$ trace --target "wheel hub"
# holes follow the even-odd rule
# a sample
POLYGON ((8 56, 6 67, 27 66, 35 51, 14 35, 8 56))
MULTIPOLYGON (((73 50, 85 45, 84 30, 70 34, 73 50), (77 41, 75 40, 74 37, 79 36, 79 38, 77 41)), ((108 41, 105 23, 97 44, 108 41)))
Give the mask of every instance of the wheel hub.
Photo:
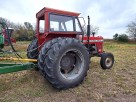
POLYGON ((106 66, 109 66, 107 67, 111 66, 112 62, 112 59, 111 58, 107 58, 106 61, 106 66))
POLYGON ((63 57, 60 64, 62 69, 64 70, 68 70, 71 69, 75 62, 75 58, 74 54, 71 54, 69 53, 64 56, 63 57))

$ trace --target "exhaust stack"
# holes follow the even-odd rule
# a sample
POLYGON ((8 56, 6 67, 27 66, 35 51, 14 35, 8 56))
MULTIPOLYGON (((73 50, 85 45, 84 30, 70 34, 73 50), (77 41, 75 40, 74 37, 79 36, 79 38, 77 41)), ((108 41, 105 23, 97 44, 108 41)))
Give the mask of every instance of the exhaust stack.
POLYGON ((87 31, 88 43, 88 47, 89 49, 89 44, 90 32, 90 17, 88 15, 88 20, 87 31))

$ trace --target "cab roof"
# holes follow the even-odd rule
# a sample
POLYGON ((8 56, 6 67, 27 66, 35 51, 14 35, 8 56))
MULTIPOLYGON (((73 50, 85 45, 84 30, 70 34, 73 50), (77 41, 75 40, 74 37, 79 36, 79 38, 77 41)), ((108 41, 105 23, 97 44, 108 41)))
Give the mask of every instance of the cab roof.
POLYGON ((49 12, 50 13, 51 12, 52 13, 64 15, 72 16, 76 16, 76 17, 80 15, 80 13, 73 12, 67 11, 56 9, 45 7, 39 11, 36 15, 37 19, 38 18, 44 15, 46 13, 44 12, 49 12))

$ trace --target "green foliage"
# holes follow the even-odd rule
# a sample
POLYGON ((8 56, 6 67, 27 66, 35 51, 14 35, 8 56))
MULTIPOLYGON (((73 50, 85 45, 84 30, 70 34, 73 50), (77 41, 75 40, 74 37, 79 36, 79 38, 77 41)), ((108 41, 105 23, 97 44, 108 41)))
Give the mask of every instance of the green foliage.
POLYGON ((28 30, 21 27, 19 30, 14 31, 14 36, 16 40, 21 41, 29 41, 33 39, 34 37, 34 31, 32 30, 28 30))
POLYGON ((113 35, 113 39, 115 40, 119 40, 118 39, 119 34, 115 33, 117 34, 113 35))
POLYGON ((126 34, 122 34, 120 35, 116 33, 117 34, 113 35, 113 39, 117 41, 126 42, 129 40, 128 36, 126 34))
POLYGON ((128 36, 125 34, 121 34, 123 35, 119 35, 118 40, 119 41, 123 42, 127 42, 128 40, 128 36))

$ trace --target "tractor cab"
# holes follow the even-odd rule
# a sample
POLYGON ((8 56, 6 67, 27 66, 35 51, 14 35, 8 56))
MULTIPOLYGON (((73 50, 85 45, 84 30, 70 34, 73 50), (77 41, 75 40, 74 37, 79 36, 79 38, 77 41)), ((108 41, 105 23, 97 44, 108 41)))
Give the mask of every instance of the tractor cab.
POLYGON ((90 51, 94 54, 102 53, 103 51, 103 37, 99 36, 98 37, 90 36, 90 33, 88 38, 87 36, 83 30, 82 26, 78 17, 81 14, 79 13, 72 12, 60 10, 44 7, 43 9, 39 11, 36 15, 37 20, 37 24, 36 35, 38 40, 38 44, 39 46, 44 42, 48 42, 48 41, 58 37, 68 37, 80 39, 87 47, 88 42, 90 46, 90 50, 96 50, 94 51, 90 51))
POLYGON ((78 17, 81 14, 79 13, 71 12, 59 10, 54 9, 50 8, 47 8, 45 7, 36 14, 37 22, 37 27, 36 31, 38 40, 38 45, 42 44, 44 40, 45 41, 48 41, 54 38, 61 37, 72 37, 74 38, 78 35, 76 34, 83 35, 84 33, 83 31, 80 23, 78 17))

